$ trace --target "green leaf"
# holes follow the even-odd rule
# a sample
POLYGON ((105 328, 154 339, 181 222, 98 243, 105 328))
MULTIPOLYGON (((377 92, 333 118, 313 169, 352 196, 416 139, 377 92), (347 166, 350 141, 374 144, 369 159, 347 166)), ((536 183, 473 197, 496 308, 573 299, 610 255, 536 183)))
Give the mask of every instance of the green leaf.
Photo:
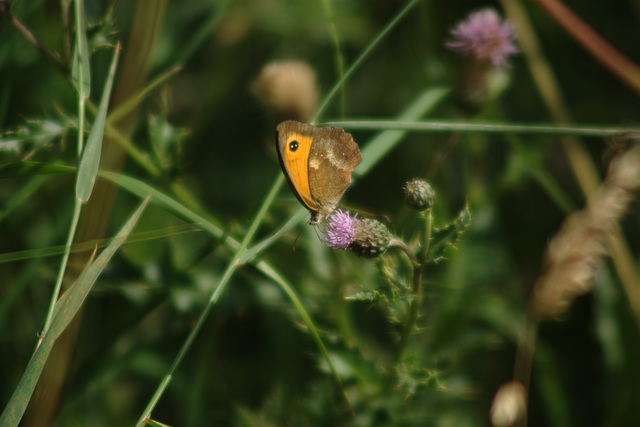
POLYGON ((170 426, 154 420, 150 418, 147 418, 145 421, 146 424, 153 427, 170 427, 170 426))
POLYGON ((87 202, 91 194, 97 174, 100 161, 101 148, 104 134, 104 130, 108 106, 120 49, 118 44, 115 50, 111 63, 109 74, 106 81, 97 114, 94 122, 85 149, 84 147, 82 158, 79 166, 76 184, 76 197, 83 203, 87 202))
POLYGON ((167 119, 166 114, 158 115, 151 114, 148 118, 148 124, 150 141, 154 156, 162 169, 167 170, 175 168, 180 159, 183 143, 188 135, 186 129, 173 126, 167 119))
POLYGON ((471 213, 467 204, 452 222, 440 228, 435 228, 432 230, 431 241, 427 260, 430 262, 437 262, 443 257, 446 247, 450 246, 454 246, 460 237, 467 229, 471 222, 471 213))
POLYGON ((0 426, 7 427, 17 426, 23 416, 55 341, 70 323, 79 310, 92 288, 97 279, 104 269, 115 252, 125 241, 140 217, 149 200, 148 196, 127 222, 108 247, 84 270, 80 276, 61 297, 56 304, 54 319, 49 329, 28 365, 9 402, 0 416, 0 426))
POLYGON ((218 224, 213 222, 211 218, 206 218, 164 193, 140 180, 124 175, 108 171, 100 171, 100 177, 106 179, 117 185, 129 192, 141 198, 151 195, 153 203, 161 208, 173 213, 186 220, 197 224, 210 235, 235 250, 239 246, 238 242, 226 234, 224 230, 218 224))

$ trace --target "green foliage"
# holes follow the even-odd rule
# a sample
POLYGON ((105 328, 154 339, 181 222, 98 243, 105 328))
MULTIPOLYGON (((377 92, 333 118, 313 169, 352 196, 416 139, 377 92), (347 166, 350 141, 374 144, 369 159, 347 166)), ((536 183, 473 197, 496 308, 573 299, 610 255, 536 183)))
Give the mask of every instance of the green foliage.
POLYGON ((73 124, 67 121, 52 119, 47 119, 43 120, 29 120, 14 130, 8 131, 4 133, 0 142, 0 158, 5 162, 17 161, 19 159, 32 157, 37 151, 59 147, 59 143, 64 140, 67 130, 72 128, 73 124))
MULTIPOLYGON (((606 173, 607 139, 626 141, 637 132, 637 93, 582 51, 537 3, 523 3, 559 85, 554 100, 569 99, 561 126, 548 113, 564 106, 544 104, 549 87, 539 88, 529 68, 525 46, 494 79, 488 102, 471 118, 455 104, 456 86, 467 62, 443 46, 450 29, 471 11, 487 5, 481 2, 254 1, 52 2, 2 1, 4 25, 0 26, 0 317, 0 420, 23 425, 264 425, 389 426, 430 425, 489 426, 491 402, 500 385, 514 377, 527 331, 538 338, 531 359, 528 407, 529 425, 636 425, 640 423, 639 321, 633 289, 626 286, 618 258, 598 272, 593 292, 575 301, 563 322, 545 322, 532 326, 527 316, 533 284, 543 270, 546 245, 567 214, 584 205, 583 183, 606 173), (285 187, 274 146, 275 120, 256 98, 254 80, 268 62, 302 60, 314 69, 322 97, 314 112, 320 125, 335 122, 354 135, 363 159, 341 204, 369 220, 374 218, 390 230, 385 254, 373 260, 325 247, 322 227, 308 227, 309 214, 285 187), (423 213, 403 204, 403 185, 413 177, 427 180, 438 196, 423 213), (150 200, 131 234, 113 239, 146 197, 150 200), (68 268, 63 260, 66 240, 72 241, 68 268), (63 280, 62 299, 54 291, 58 272, 63 280), (53 307, 50 328, 45 326, 48 306, 53 307), (116 68, 114 52, 119 43, 123 46, 116 68)), ((570 6, 623 52, 633 54, 638 12, 619 4, 579 2, 570 6)), ((637 203, 621 224, 631 260, 637 260, 640 232, 637 203)))
POLYGON ((459 213, 456 218, 440 227, 434 227, 432 231, 431 238, 432 238, 427 256, 427 260, 431 262, 438 262, 444 259, 444 255, 445 251, 448 247, 455 248, 456 242, 460 239, 471 224, 471 214, 468 203, 459 213))

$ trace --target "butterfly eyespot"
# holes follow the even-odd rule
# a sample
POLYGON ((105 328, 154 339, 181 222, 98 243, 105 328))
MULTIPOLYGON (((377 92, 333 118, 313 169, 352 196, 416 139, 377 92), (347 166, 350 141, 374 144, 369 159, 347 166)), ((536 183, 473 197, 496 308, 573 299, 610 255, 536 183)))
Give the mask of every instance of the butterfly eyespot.
POLYGON ((297 140, 294 140, 289 143, 289 148, 291 152, 294 152, 299 148, 299 144, 297 140))

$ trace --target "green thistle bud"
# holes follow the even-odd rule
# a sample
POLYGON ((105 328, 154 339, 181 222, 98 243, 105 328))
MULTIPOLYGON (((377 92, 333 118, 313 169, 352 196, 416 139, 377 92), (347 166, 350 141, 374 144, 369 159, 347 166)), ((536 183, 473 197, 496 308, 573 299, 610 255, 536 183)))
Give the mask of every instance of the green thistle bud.
POLYGON ((349 248, 353 252, 361 256, 369 258, 375 258, 385 253, 389 246, 392 236, 386 225, 377 220, 369 219, 362 219, 357 223, 355 236, 349 248))
POLYGON ((408 182, 404 188, 405 200, 408 206, 418 211, 423 211, 431 208, 432 203, 435 197, 435 192, 432 188, 426 181, 418 179, 413 179, 412 181, 408 182))

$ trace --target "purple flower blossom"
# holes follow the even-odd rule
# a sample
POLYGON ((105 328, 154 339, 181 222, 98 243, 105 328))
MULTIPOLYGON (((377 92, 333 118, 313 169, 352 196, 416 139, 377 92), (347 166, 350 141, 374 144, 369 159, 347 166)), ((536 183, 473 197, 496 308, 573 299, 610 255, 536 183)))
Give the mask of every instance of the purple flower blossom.
POLYGON ((327 221, 325 242, 331 249, 346 249, 352 242, 356 234, 357 214, 351 217, 348 211, 344 212, 338 208, 331 215, 327 221))
POLYGON ((494 9, 488 8, 470 14, 466 20, 459 23, 451 32, 454 39, 446 42, 446 46, 464 55, 472 55, 477 59, 489 59, 494 67, 508 66, 507 60, 509 56, 520 51, 514 43, 516 36, 512 25, 508 20, 501 21, 500 17, 494 9))

